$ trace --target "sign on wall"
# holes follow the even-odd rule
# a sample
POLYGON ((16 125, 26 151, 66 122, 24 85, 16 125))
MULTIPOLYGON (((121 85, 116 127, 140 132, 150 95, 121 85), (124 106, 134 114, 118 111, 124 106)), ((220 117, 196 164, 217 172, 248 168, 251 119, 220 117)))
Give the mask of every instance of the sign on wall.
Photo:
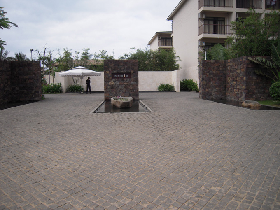
POLYGON ((112 79, 116 79, 127 78, 131 78, 131 73, 112 73, 112 79))
POLYGON ((105 100, 111 100, 112 97, 118 96, 127 97, 131 97, 135 100, 139 100, 138 79, 138 61, 136 60, 105 60, 104 63, 104 96, 105 100))

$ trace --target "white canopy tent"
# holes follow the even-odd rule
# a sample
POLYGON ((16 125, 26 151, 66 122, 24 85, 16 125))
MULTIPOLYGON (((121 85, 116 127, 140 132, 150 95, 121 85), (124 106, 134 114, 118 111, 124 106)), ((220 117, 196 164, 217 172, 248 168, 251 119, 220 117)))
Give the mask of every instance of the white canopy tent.
POLYGON ((79 78, 83 79, 83 77, 88 76, 100 76, 101 74, 102 73, 91 70, 84 68, 86 67, 79 66, 77 67, 76 67, 70 70, 63 72, 59 73, 60 76, 65 77, 69 76, 76 77, 81 77, 79 78))
POLYGON ((70 70, 64 72, 60 72, 59 75, 62 77, 77 77, 81 79, 80 85, 83 86, 83 82, 82 81, 83 77, 96 76, 101 76, 101 74, 102 73, 91 70, 84 68, 86 67, 79 66, 77 67, 76 67, 70 70))

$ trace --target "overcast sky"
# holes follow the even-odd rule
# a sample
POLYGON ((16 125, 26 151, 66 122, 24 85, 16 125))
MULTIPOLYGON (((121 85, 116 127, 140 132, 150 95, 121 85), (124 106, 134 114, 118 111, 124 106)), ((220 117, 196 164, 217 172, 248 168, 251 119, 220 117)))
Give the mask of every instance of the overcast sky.
POLYGON ((83 49, 90 48, 90 53, 97 53, 101 50, 106 50, 109 55, 113 55, 117 58, 125 53, 134 52, 130 48, 137 48, 145 49, 150 40, 157 31, 172 31, 171 22, 166 19, 181 0, 1 0, 0 5, 7 12, 6 16, 11 21, 17 24, 18 28, 14 27, 7 29, 1 30, 1 39, 7 42, 5 47, 9 52, 9 56, 14 56, 14 53, 21 52, 25 54, 30 58, 30 49, 36 49, 43 51, 45 46, 49 50, 53 50, 54 57, 57 53, 57 49, 63 50, 63 48, 71 49, 73 53, 76 51, 82 52, 83 49))

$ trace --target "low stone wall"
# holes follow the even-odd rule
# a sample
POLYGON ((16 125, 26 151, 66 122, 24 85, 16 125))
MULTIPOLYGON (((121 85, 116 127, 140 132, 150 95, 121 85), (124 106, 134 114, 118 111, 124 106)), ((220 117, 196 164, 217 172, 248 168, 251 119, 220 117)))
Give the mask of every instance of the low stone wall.
POLYGON ((17 102, 36 101, 41 99, 42 95, 41 70, 40 62, 25 62, 27 61, 21 62, 15 61, 9 62, 5 61, 1 61, 0 64, 0 104, 3 104, 11 102, 17 102))
POLYGON ((234 101, 257 100, 264 100, 271 99, 269 92, 269 88, 271 85, 271 81, 265 77, 256 74, 255 70, 260 68, 258 65, 251 62, 245 57, 238 58, 225 61, 212 61, 207 60, 200 63, 199 74, 199 78, 200 98, 210 100, 227 100, 234 101))

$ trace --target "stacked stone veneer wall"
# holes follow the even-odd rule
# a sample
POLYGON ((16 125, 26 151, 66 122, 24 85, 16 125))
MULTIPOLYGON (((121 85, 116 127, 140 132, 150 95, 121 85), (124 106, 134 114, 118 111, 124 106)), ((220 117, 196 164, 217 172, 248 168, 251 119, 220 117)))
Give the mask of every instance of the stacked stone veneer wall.
POLYGON ((200 97, 204 99, 211 100, 219 99, 220 100, 225 100, 226 98, 226 65, 225 61, 205 60, 207 61, 203 61, 200 65, 199 72, 199 83, 200 97))
POLYGON ((106 60, 104 63, 104 94, 105 100, 109 100, 113 97, 117 96, 128 97, 133 97, 134 100, 139 100, 138 79, 138 61, 136 60, 106 60), (121 77, 122 74, 125 74, 130 76, 128 77, 121 77))
POLYGON ((21 62, 15 61, 9 62, 5 61, 1 61, 0 64, 0 104, 5 104, 11 102, 17 102, 36 101, 41 99, 42 95, 41 70, 40 62, 24 62, 26 61, 21 62))
POLYGON ((256 74, 255 70, 260 68, 258 65, 251 62, 245 57, 238 58, 225 61, 203 61, 200 63, 199 74, 200 98, 210 100, 229 100, 233 101, 256 100, 263 100, 270 99, 269 90, 270 85, 271 87, 271 81, 265 77, 256 74))

